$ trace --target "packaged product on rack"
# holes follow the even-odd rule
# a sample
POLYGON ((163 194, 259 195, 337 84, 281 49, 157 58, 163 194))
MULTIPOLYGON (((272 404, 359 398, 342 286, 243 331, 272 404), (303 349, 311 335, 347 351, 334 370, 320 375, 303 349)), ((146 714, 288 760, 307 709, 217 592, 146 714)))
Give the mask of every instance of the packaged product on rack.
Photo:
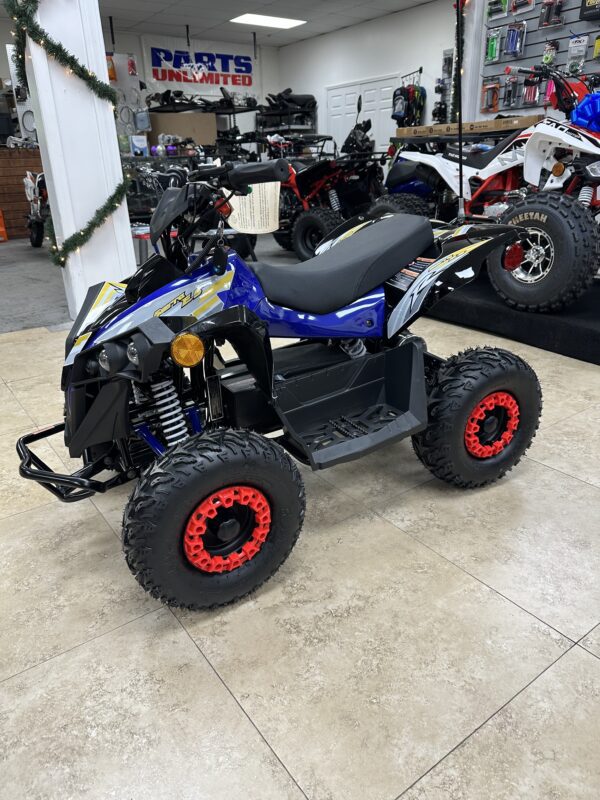
POLYGON ((569 42, 566 66, 566 70, 570 75, 579 75, 584 67, 589 39, 589 35, 582 35, 580 36, 572 36, 569 42))
POLYGON ((489 19, 493 19, 506 16, 508 13, 508 7, 509 3, 508 0, 489 0, 488 5, 487 14, 489 19))
POLYGON ((535 0, 512 0, 511 7, 512 13, 516 14, 525 12, 533 9, 535 4, 535 0))
POLYGON ((502 103, 504 107, 514 107, 517 103, 519 83, 517 75, 507 75, 504 82, 504 87, 502 103))
POLYGON ((552 27, 563 25, 562 9, 563 5, 563 0, 543 0, 540 12, 539 23, 539 28, 552 27))
POLYGON ((508 25, 505 39, 504 52, 507 55, 516 56, 520 56, 523 52, 525 41, 527 27, 526 22, 515 22, 508 25))
POLYGON ((502 28, 497 28, 492 30, 487 30, 486 36, 485 63, 489 64, 499 61, 501 53, 501 48, 502 28))
POLYGON ((497 79, 490 81, 484 81, 481 92, 481 112, 488 112, 497 113, 499 109, 499 103, 500 85, 497 79))

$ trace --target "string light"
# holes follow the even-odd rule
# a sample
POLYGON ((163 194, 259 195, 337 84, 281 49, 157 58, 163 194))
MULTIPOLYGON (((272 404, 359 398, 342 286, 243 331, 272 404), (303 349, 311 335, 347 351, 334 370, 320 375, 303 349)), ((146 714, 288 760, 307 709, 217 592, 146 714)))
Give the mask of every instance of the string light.
MULTIPOLYGON (((118 102, 117 93, 111 86, 98 78, 88 67, 84 66, 61 44, 53 40, 40 26, 36 20, 36 16, 40 0, 3 0, 9 14, 18 26, 16 31, 10 31, 16 40, 13 58, 19 84, 28 87, 24 61, 24 56, 27 37, 42 46, 48 56, 61 65, 69 76, 75 73, 97 97, 109 102, 114 113, 118 102)), ((51 220, 48 220, 49 240, 53 242, 50 253, 52 261, 60 266, 64 266, 70 254, 79 251, 92 237, 96 229, 102 225, 113 212, 113 208, 118 209, 126 195, 131 175, 127 175, 83 228, 65 239, 60 247, 57 243, 51 220)))

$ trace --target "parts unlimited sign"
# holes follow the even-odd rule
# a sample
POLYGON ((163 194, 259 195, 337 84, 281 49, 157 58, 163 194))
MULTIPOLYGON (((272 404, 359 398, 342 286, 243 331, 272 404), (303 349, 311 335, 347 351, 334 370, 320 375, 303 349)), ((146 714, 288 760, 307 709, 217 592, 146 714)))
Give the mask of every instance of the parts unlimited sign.
POLYGON ((171 50, 158 47, 151 47, 152 78, 158 82, 192 83, 196 84, 252 87, 253 77, 253 64, 250 56, 225 53, 200 51, 196 52, 175 49, 171 50))

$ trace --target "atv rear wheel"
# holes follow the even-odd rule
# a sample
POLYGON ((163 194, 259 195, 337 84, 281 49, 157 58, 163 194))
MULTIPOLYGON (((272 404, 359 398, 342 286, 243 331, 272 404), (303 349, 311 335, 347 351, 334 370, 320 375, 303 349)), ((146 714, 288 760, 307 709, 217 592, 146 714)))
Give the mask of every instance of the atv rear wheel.
POLYGON ((39 248, 42 246, 44 238, 44 222, 40 220, 30 220, 30 242, 31 246, 35 248, 39 248))
POLYGON ((520 310, 542 312, 561 310, 576 301, 591 285, 598 266, 600 251, 600 231, 590 211, 571 196, 554 194, 550 192, 539 192, 518 202, 501 217, 501 223, 519 225, 528 229, 528 235, 524 244, 525 256, 522 265, 512 270, 504 268, 504 252, 495 250, 488 259, 488 273, 494 289, 507 304, 520 310))
POLYGON ((292 229, 292 243, 294 251, 301 261, 305 261, 313 257, 318 244, 333 230, 344 221, 341 215, 329 208, 317 207, 299 213, 292 229))
POLYGON ((131 496, 124 513, 123 544, 128 567, 146 591, 170 605, 192 609, 210 608, 234 602, 257 588, 277 571, 296 543, 304 519, 305 499, 303 482, 295 463, 278 444, 253 432, 224 430, 216 433, 194 437, 169 451, 144 474, 131 496))
POLYGON ((387 213, 397 213, 412 214, 425 217, 430 219, 431 214, 428 203, 424 199, 417 195, 409 193, 386 194, 376 200, 371 206, 369 210, 372 212, 387 213))
POLYGON ((461 487, 470 488, 492 483, 500 478, 517 464, 530 445, 539 425, 542 403, 541 390, 536 374, 527 363, 514 354, 501 349, 486 347, 479 349, 471 349, 451 358, 442 364, 435 376, 429 398, 429 423, 426 429, 413 437, 413 447, 420 460, 436 477, 461 487))

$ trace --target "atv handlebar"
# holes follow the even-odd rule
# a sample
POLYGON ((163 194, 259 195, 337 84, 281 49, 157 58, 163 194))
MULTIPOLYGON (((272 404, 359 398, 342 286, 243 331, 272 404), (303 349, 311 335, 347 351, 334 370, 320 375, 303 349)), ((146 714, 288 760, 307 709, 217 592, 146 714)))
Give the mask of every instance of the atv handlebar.
POLYGON ((289 175, 289 163, 284 159, 279 159, 267 162, 258 162, 234 165, 230 161, 220 166, 207 165, 190 174, 190 181, 205 181, 218 178, 221 185, 235 190, 243 188, 248 185, 271 182, 283 182, 287 180, 289 175))

